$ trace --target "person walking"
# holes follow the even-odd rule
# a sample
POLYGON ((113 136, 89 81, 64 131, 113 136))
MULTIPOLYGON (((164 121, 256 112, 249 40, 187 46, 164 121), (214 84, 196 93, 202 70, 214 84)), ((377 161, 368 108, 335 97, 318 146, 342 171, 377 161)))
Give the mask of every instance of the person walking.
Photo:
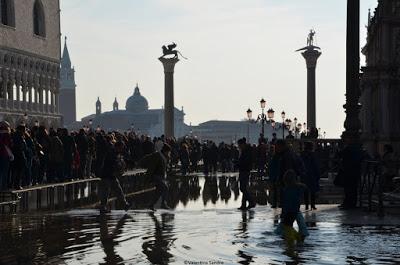
POLYGON ((240 151, 240 154, 238 162, 239 176, 240 191, 242 192, 242 201, 241 206, 237 209, 242 210, 247 210, 255 207, 256 205, 254 199, 250 193, 249 189, 250 173, 253 164, 252 157, 252 150, 249 144, 246 143, 246 138, 241 138, 243 139, 239 139, 238 143, 240 151), (247 202, 249 203, 247 206, 247 202))
POLYGON ((143 168, 147 168, 147 175, 151 177, 155 184, 156 188, 155 195, 154 199, 150 202, 150 209, 154 211, 154 206, 161 196, 161 208, 166 209, 170 209, 167 203, 168 190, 168 186, 166 182, 168 161, 169 161, 171 154, 171 148, 168 144, 164 144, 160 152, 154 152, 146 156, 141 160, 139 161, 139 165, 143 167, 143 168))
POLYGON ((308 189, 304 193, 304 201, 306 210, 310 209, 309 208, 310 202, 311 199, 311 209, 316 211, 315 201, 316 203, 316 194, 319 190, 319 184, 320 176, 319 167, 317 159, 313 150, 313 142, 304 142, 304 150, 301 154, 302 161, 305 167, 305 173, 301 179, 302 183, 306 185, 308 189))
POLYGON ((123 157, 124 149, 124 145, 121 141, 114 143, 112 137, 108 135, 106 138, 105 155, 103 160, 101 163, 101 170, 99 187, 100 205, 100 212, 108 212, 107 205, 109 196, 112 190, 116 193, 117 197, 124 205, 124 209, 127 210, 130 208, 130 204, 127 201, 124 193, 120 184, 119 178, 125 173, 126 165, 123 157))

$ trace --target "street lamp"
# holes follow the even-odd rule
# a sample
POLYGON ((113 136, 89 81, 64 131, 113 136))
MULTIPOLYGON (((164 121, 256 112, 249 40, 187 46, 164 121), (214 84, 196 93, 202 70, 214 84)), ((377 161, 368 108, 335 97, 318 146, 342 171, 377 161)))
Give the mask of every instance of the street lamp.
POLYGON ((260 101, 261 109, 264 110, 266 106, 266 102, 263 97, 260 101))
POLYGON ((37 119, 34 123, 35 128, 36 127, 39 127, 39 121, 37 119))
POLYGON ((294 120, 294 124, 295 138, 297 137, 297 124, 298 120, 295 116, 294 120))
POLYGON ((248 122, 249 121, 247 125, 247 140, 250 141, 250 123, 252 119, 252 111, 249 107, 246 113, 247 113, 248 122))
MULTIPOLYGON (((302 126, 302 125, 303 124, 299 123, 298 122, 297 127, 299 133, 300 134, 301 134, 302 126)), ((300 139, 300 135, 299 135, 299 136, 300 139)))
POLYGON ((281 114, 282 122, 282 133, 283 137, 282 139, 286 138, 285 137, 285 132, 284 134, 285 130, 285 125, 284 127, 286 114, 283 110, 281 114))
POLYGON ((274 119, 274 115, 275 111, 271 108, 267 111, 267 115, 269 120, 273 120, 274 119))

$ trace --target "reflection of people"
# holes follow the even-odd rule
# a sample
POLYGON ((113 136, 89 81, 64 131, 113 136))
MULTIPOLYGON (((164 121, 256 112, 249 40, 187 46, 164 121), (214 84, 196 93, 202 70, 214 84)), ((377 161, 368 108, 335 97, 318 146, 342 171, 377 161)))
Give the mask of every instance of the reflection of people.
POLYGON ((152 178, 155 183, 156 188, 154 200, 150 203, 150 209, 154 210, 154 206, 161 196, 161 207, 165 209, 170 209, 167 203, 168 187, 166 182, 167 172, 167 167, 171 154, 171 148, 168 144, 164 144, 160 152, 155 152, 144 157, 139 163, 142 167, 147 168, 147 174, 152 178))
POLYGON ((240 190, 242 193, 242 203, 238 210, 245 210, 253 208, 257 205, 256 204, 249 190, 250 173, 252 166, 252 151, 250 146, 246 143, 246 139, 243 138, 238 141, 240 152, 240 154, 238 163, 239 173, 240 190), (249 205, 246 205, 248 201, 249 205))
POLYGON ((107 216, 103 214, 99 216, 100 226, 100 240, 102 244, 103 249, 106 255, 104 259, 107 264, 119 264, 123 262, 123 259, 115 251, 115 247, 119 244, 115 240, 122 231, 122 228, 129 217, 129 215, 125 215, 119 220, 114 229, 112 233, 109 232, 108 227, 107 216))
MULTIPOLYGON (((237 229, 238 233, 235 234, 235 237, 241 239, 248 239, 249 237, 248 228, 248 224, 253 218, 254 220, 254 211, 243 211, 242 214, 242 220, 239 225, 239 228, 237 229)), ((240 249, 237 254, 237 256, 243 260, 238 263, 242 264, 250 264, 254 262, 254 257, 252 256, 240 249)), ((244 247, 246 247, 248 243, 244 243, 244 247)))
POLYGON ((170 264, 170 259, 174 256, 168 252, 170 243, 175 239, 172 236, 172 232, 173 227, 170 223, 174 216, 174 215, 166 213, 161 214, 161 224, 158 218, 153 213, 149 213, 150 216, 154 223, 155 227, 154 233, 153 237, 146 235, 146 239, 142 245, 143 252, 147 257, 151 264, 170 264))
POLYGON ((112 189, 117 193, 117 197, 124 203, 126 210, 131 206, 127 202, 119 181, 118 178, 121 177, 125 169, 125 163, 122 154, 124 151, 124 145, 122 142, 118 142, 114 145, 111 137, 109 137, 106 146, 106 153, 104 159, 102 169, 101 180, 99 186, 99 194, 101 202, 101 211, 106 211, 108 198, 111 190, 112 189))

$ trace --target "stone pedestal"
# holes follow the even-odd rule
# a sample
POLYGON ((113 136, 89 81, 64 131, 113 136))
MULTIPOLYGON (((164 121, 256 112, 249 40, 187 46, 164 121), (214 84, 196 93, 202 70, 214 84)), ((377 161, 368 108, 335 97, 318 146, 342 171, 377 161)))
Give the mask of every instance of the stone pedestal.
POLYGON ((167 137, 174 137, 174 69, 176 64, 180 60, 177 58, 168 58, 160 57, 159 59, 162 63, 164 68, 165 80, 165 90, 164 113, 164 135, 167 137))
POLYGON ((307 123, 310 130, 317 128, 316 121, 316 71, 317 61, 319 57, 323 54, 313 46, 308 46, 302 54, 306 61, 307 69, 307 123))

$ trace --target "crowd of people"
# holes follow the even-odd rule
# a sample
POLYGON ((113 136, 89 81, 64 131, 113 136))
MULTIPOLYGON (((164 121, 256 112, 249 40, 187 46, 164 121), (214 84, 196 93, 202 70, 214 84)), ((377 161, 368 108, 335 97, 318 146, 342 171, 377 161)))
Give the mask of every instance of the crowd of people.
MULTIPOLYGON (((2 121, 0 125, 0 190, 20 189, 34 185, 49 183, 61 182, 98 176, 106 151, 106 143, 112 143, 121 142, 123 146, 123 155, 129 169, 139 166, 138 162, 145 156, 161 149, 164 143, 168 143, 171 148, 171 158, 168 166, 170 170, 178 165, 181 174, 186 175, 192 172, 202 171, 206 176, 218 172, 229 172, 238 171, 240 151, 238 144, 216 143, 209 141, 201 142, 195 138, 167 139, 163 136, 153 138, 130 131, 123 133, 98 130, 81 129, 77 131, 69 131, 64 128, 46 130, 45 126, 37 126, 29 128, 24 125, 20 125, 15 128, 10 128, 9 123, 2 121)), ((261 176, 271 172, 270 164, 274 153, 273 149, 276 139, 270 141, 260 138, 258 145, 249 145, 250 168, 257 170, 261 176)))
MULTIPOLYGON (((86 128, 71 132, 64 128, 47 130, 43 125, 29 128, 22 124, 13 129, 4 120, 0 125, 0 191, 13 190, 40 184, 61 182, 94 177, 100 177, 99 194, 102 209, 106 211, 108 198, 111 190, 115 190, 126 209, 130 208, 120 184, 119 179, 127 169, 137 167, 146 168, 155 185, 157 195, 149 206, 152 210, 156 202, 160 197, 162 208, 170 209, 167 202, 169 188, 166 179, 167 172, 174 170, 174 174, 188 175, 189 173, 203 171, 205 176, 213 175, 217 172, 239 172, 239 181, 242 198, 241 210, 249 210, 257 205, 249 190, 251 172, 256 171, 259 177, 268 177, 272 208, 282 207, 282 225, 291 228, 295 219, 303 229, 302 238, 308 235, 300 211, 300 204, 304 202, 306 209, 316 210, 316 195, 319 190, 319 181, 324 162, 320 158, 325 157, 328 161, 331 155, 343 158, 342 168, 354 169, 346 171, 355 176, 361 172, 352 172, 361 167, 345 163, 353 160, 356 155, 362 160, 362 154, 352 152, 348 147, 340 151, 330 146, 314 145, 313 142, 302 141, 302 146, 295 148, 289 144, 290 140, 277 139, 276 135, 269 141, 261 136, 257 144, 249 144, 245 138, 239 139, 237 143, 215 143, 211 141, 200 142, 197 138, 184 137, 180 139, 160 137, 151 138, 145 135, 139 135, 133 131, 121 132, 106 132, 100 129, 94 130, 86 128)), ((343 208, 355 207, 356 181, 344 185, 346 195, 346 187, 349 194, 344 201, 343 208)), ((355 179, 349 175, 346 180, 355 179)))

